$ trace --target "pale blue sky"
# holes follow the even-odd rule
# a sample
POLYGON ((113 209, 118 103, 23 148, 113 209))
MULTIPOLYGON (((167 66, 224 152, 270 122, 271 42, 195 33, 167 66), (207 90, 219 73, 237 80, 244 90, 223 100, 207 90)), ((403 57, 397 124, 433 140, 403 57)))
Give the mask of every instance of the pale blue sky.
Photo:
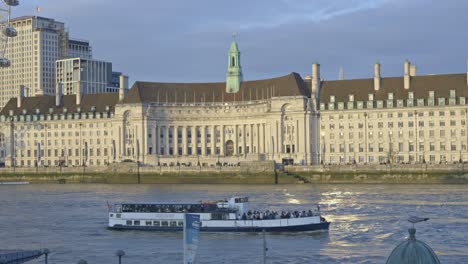
POLYGON ((95 58, 112 61, 115 69, 129 74, 132 82, 137 80, 179 82, 207 82, 224 80, 227 64, 227 56, 232 32, 238 32, 238 41, 242 54, 242 63, 245 79, 249 80, 279 76, 294 72, 304 75, 309 74, 312 62, 319 62, 322 66, 322 76, 326 79, 337 79, 340 67, 344 68, 345 78, 356 78, 371 77, 373 73, 373 64, 378 61, 382 64, 382 76, 397 76, 402 74, 404 59, 408 59, 418 66, 418 74, 465 72, 468 53, 467 15, 468 1, 462 0, 241 0, 234 1, 220 0, 142 0, 134 1, 112 0, 21 0, 21 6, 13 9, 13 16, 32 15, 36 5, 42 6, 40 16, 51 17, 66 23, 72 37, 91 40, 95 58))

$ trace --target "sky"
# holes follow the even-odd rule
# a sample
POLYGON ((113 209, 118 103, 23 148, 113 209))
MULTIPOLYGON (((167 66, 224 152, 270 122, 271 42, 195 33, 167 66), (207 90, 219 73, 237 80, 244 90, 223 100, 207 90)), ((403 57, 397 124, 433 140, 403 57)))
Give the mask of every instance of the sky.
POLYGON ((217 82, 225 80, 228 59, 227 54, 234 31, 241 53, 241 61, 245 80, 272 78, 296 72, 303 76, 311 74, 311 64, 317 62, 321 64, 321 77, 326 80, 338 79, 342 67, 345 79, 370 78, 373 74, 373 63, 380 62, 383 76, 401 76, 403 72, 403 61, 407 59, 417 66, 417 75, 466 72, 468 52, 467 15, 468 1, 464 0, 241 0, 234 1, 220 0, 134 0, 20 0, 20 6, 13 8, 12 16, 34 15, 36 5, 41 7, 39 15, 65 22, 71 37, 89 40, 93 47, 93 58, 112 61, 114 70, 123 72, 130 76, 130 81, 181 82, 217 82))

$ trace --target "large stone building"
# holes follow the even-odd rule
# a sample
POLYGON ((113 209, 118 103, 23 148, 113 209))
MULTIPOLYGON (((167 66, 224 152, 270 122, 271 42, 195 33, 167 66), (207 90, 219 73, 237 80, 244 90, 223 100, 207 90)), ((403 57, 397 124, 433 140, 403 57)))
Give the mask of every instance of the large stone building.
POLYGON ((150 165, 178 164, 193 165, 236 163, 243 161, 272 160, 287 164, 351 163, 422 162, 438 162, 467 160, 468 156, 466 148, 468 140, 466 99, 468 91, 468 75, 462 74, 416 76, 415 68, 405 61, 403 77, 383 78, 380 74, 380 65, 376 63, 374 79, 323 81, 320 77, 320 64, 312 64, 312 77, 303 78, 296 73, 266 80, 244 81, 240 61, 240 53, 237 43, 233 42, 229 51, 226 83, 168 83, 136 82, 128 92, 124 88, 127 81, 121 74, 119 93, 88 95, 79 92, 75 95, 63 95, 62 86, 57 84, 56 96, 23 97, 24 91, 20 90, 18 98, 12 98, 0 113, 0 163, 10 166, 60 165, 79 166, 84 164, 96 166, 128 160, 137 161, 150 165))
POLYGON ((8 166, 60 165, 101 165, 111 162, 127 160, 139 161, 148 164, 196 164, 237 163, 244 160, 272 160, 308 164, 312 162, 311 122, 312 106, 310 99, 310 89, 297 73, 267 80, 243 81, 238 46, 233 41, 229 54, 227 83, 158 83, 136 82, 126 95, 124 87, 125 79, 122 75, 119 94, 75 95, 63 95, 62 86, 57 84, 56 96, 24 97, 20 90, 20 96, 9 101, 0 114, 1 129, 0 142, 0 156, 8 166))
POLYGON ((386 163, 390 162, 407 163, 439 163, 464 161, 468 159, 467 146, 468 142, 467 125, 467 109, 468 83, 467 74, 453 74, 416 76, 416 71, 409 61, 404 62, 404 77, 382 78, 380 71, 380 64, 374 64, 374 78, 366 79, 321 82, 319 107, 320 119, 319 131, 313 141, 318 142, 320 153, 320 160, 325 163, 386 163))

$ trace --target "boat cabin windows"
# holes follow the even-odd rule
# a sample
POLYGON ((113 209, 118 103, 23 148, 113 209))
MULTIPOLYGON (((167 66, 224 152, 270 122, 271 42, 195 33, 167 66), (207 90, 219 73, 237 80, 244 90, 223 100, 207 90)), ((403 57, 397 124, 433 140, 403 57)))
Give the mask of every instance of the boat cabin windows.
POLYGON ((183 221, 178 221, 177 225, 180 227, 183 227, 183 221))
POLYGON ((132 221, 131 220, 127 220, 126 223, 126 225, 131 226, 132 225, 132 221))
POLYGON ((135 220, 133 224, 136 226, 140 226, 140 221, 139 220, 135 220))
MULTIPOLYGON (((216 211, 220 210, 231 210, 228 208, 218 208, 216 203, 208 203, 196 204, 121 204, 122 212, 127 213, 199 213, 216 211)), ((236 198, 236 203, 242 203, 247 201, 247 198, 236 198)))
POLYGON ((161 226, 160 225, 160 221, 153 221, 153 225, 157 227, 161 226))
POLYGON ((177 221, 170 221, 170 226, 172 227, 176 227, 177 225, 177 221))
POLYGON ((212 213, 211 216, 211 220, 229 220, 229 214, 223 213, 212 213))
POLYGON ((110 217, 113 217, 115 215, 111 214, 110 213, 110 217))
POLYGON ((245 198, 235 198, 235 203, 247 203, 248 201, 248 197, 243 197, 245 198))
POLYGON ((161 224, 162 227, 167 227, 168 225, 168 221, 162 221, 161 224))
POLYGON ((116 214, 116 218, 121 218, 121 214, 116 214))
POLYGON ((147 226, 152 226, 152 221, 146 221, 145 224, 147 226))

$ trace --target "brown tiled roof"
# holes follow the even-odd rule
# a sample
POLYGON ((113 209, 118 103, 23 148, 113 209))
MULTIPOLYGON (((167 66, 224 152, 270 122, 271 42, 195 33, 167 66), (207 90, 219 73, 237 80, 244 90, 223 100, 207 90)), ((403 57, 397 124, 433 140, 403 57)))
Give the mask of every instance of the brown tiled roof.
POLYGON ((468 97, 467 74, 447 74, 443 75, 411 76, 410 89, 404 89, 404 77, 381 78, 381 83, 379 91, 374 90, 374 79, 367 79, 344 80, 328 81, 322 81, 320 93, 320 103, 329 103, 331 94, 335 96, 335 102, 349 102, 349 95, 354 95, 354 101, 368 101, 368 94, 374 94, 374 100, 388 100, 388 93, 393 93, 394 100, 403 99, 408 99, 408 92, 413 92, 415 99, 429 97, 429 91, 434 91, 434 98, 443 97, 448 98, 450 94, 450 90, 456 90, 456 97, 468 97))
POLYGON ((264 80, 246 81, 242 82, 239 92, 235 93, 226 93, 226 84, 221 82, 217 83, 167 83, 145 82, 136 82, 126 96, 123 103, 158 102, 174 102, 185 103, 214 102, 224 102, 241 101, 258 100, 281 96, 305 96, 309 97, 310 93, 300 75, 296 73, 292 73, 285 76, 264 80))
MULTIPOLYGON (((21 108, 17 108, 17 98, 10 99, 0 113, 0 115, 9 115, 10 110, 13 110, 15 115, 22 114, 24 108, 26 109, 28 114, 32 114, 36 113, 36 109, 39 109, 41 114, 48 114, 50 108, 54 108, 54 113, 63 113, 63 108, 67 107, 67 113, 73 113, 77 112, 76 95, 64 95, 59 107, 55 107, 55 96, 46 96, 24 97, 21 108)), ((101 94, 86 94, 82 95, 80 108, 82 112, 90 112, 93 105, 96 109, 96 112, 106 112, 106 106, 109 106, 112 112, 114 110, 119 98, 118 93, 103 93, 101 94)))

